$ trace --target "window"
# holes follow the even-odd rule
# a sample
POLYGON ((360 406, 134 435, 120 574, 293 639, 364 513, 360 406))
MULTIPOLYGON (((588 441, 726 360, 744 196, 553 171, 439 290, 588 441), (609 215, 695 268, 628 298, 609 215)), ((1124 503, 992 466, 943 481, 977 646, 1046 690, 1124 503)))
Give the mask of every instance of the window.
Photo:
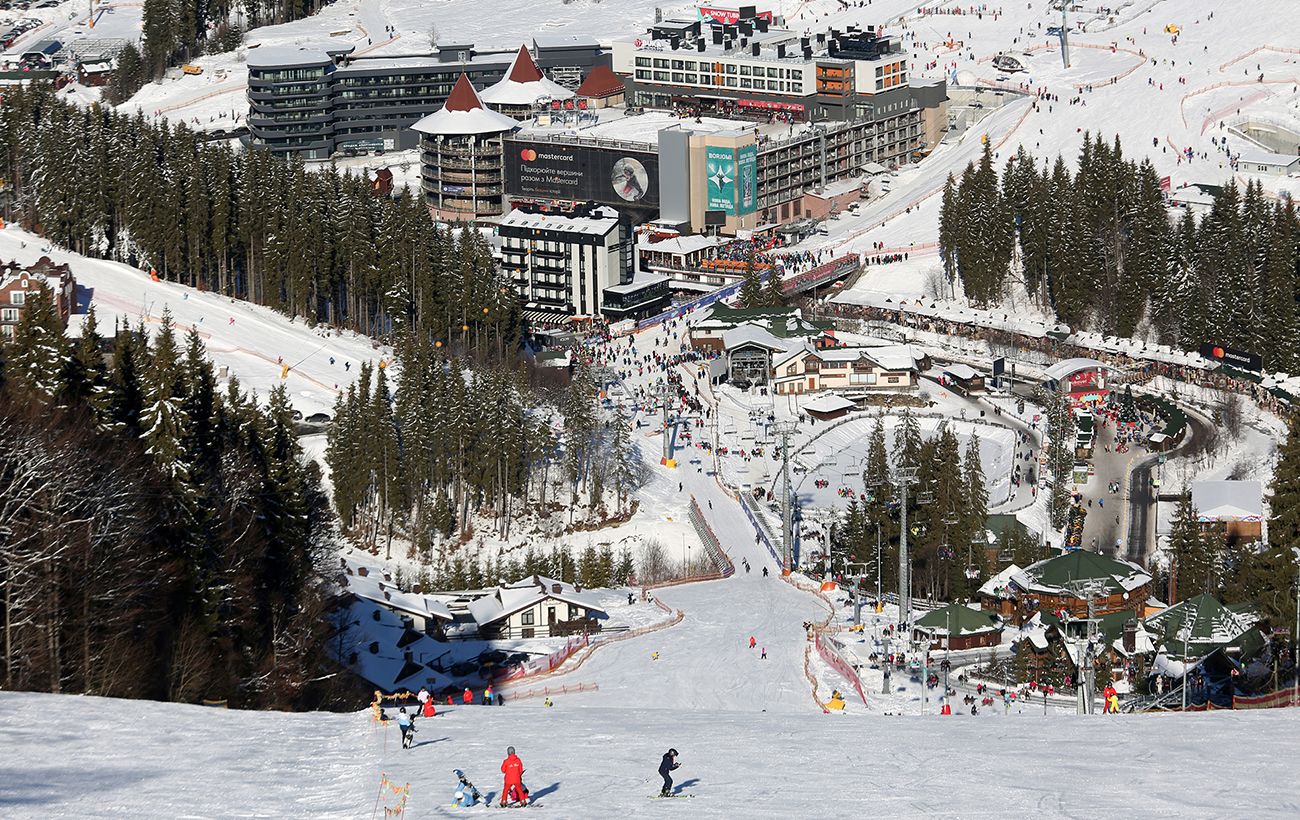
POLYGON ((677 72, 673 72, 671 75, 672 82, 679 83, 683 83, 685 82, 683 73, 677 72))
POLYGON ((25 305, 25 293, 19 291, 11 292, 11 304, 16 305, 25 305))
POLYGON ((655 71, 653 76, 654 80, 659 81, 667 82, 669 79, 669 72, 663 71, 655 71))
POLYGON ((764 80, 755 79, 753 82, 753 88, 761 90, 764 90, 766 85, 764 80))
POLYGON ((0 311, 0 320, 11 322, 17 321, 19 317, 19 313, 16 309, 10 308, 6 308, 0 311))
POLYGON ((726 73, 734 75, 737 74, 737 66, 733 64, 727 64, 725 67, 726 73))
POLYGON ((646 57, 635 57, 635 65, 638 67, 651 67, 652 63, 650 58, 646 57))
POLYGON ((745 65, 741 65, 739 68, 739 72, 740 76, 750 76, 751 70, 749 66, 745 65))
POLYGON ((635 78, 639 80, 649 80, 651 77, 651 72, 646 70, 636 70, 635 74, 635 78))
MULTIPOLYGON (((726 77, 726 85, 733 88, 737 87, 737 79, 734 77, 726 77)), ((748 79, 744 82, 748 83, 748 79)))
POLYGON ((531 626, 535 624, 535 613, 531 610, 526 611, 521 614, 521 624, 525 626, 531 626))
POLYGON ((568 607, 568 620, 574 620, 580 617, 580 612, 578 607, 574 605, 570 604, 568 607))
POLYGON ((653 61, 653 67, 658 68, 669 68, 669 64, 668 60, 660 58, 655 58, 653 61))
POLYGON ((677 59, 671 60, 671 69, 681 71, 684 67, 684 61, 677 59))
POLYGON ((748 89, 753 87, 752 81, 747 77, 741 77, 740 80, 740 87, 748 89))
POLYGON ((766 73, 766 77, 776 77, 780 76, 778 68, 767 68, 766 73))

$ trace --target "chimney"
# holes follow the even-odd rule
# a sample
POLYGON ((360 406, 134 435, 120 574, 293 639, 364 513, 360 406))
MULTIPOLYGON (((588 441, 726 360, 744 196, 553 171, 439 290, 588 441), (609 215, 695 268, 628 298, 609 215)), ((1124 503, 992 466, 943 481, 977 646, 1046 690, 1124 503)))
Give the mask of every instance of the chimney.
POLYGON ((706 43, 704 39, 700 39, 696 41, 696 48, 698 52, 702 53, 706 51, 706 43))
POLYGON ((372 610, 372 620, 377 622, 381 620, 381 615, 379 609, 374 609, 376 610, 372 610))
POLYGON ((786 55, 786 45, 783 43, 777 45, 777 54, 778 58, 784 58, 786 55))
POLYGON ((712 29, 712 42, 716 45, 722 45, 724 38, 724 33, 721 27, 714 26, 712 29))
POLYGON ((383 574, 383 577, 385 581, 391 582, 391 576, 390 574, 386 569, 383 574))
POLYGON ((757 42, 752 44, 752 52, 753 56, 760 56, 761 45, 757 42))
POLYGON ((368 570, 365 566, 361 566, 357 568, 356 573, 359 577, 368 577, 368 570))
POLYGON ((409 650, 405 650, 403 653, 404 661, 408 663, 412 662, 412 652, 409 650))
POLYGON ((390 601, 391 601, 391 592, 387 591, 384 591, 384 596, 385 600, 390 601))
POLYGON ((552 586, 552 593, 556 594, 560 594, 562 591, 562 583, 554 583, 552 586))
POLYGON ((754 22, 759 32, 764 33, 768 32, 769 28, 769 21, 765 18, 759 18, 754 22))
POLYGON ((368 648, 371 654, 377 655, 379 651, 379 646, 378 642, 371 642, 368 648))

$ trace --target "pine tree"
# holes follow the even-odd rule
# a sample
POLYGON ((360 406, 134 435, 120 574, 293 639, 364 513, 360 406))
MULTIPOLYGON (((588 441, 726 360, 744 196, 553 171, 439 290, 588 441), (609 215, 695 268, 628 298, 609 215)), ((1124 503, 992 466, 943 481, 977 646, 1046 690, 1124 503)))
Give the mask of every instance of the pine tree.
POLYGON ((762 284, 756 266, 755 252, 751 251, 744 260, 743 277, 738 296, 740 307, 747 308, 759 307, 765 304, 766 299, 762 284))

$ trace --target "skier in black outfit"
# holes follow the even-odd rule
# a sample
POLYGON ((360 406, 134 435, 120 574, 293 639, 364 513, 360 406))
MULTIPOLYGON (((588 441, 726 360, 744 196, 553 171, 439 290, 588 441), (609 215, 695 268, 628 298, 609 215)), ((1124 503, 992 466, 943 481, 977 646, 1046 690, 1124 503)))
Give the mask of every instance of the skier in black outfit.
POLYGON ((674 749, 670 749, 663 756, 659 769, 659 774, 663 777, 664 783, 660 796, 665 797, 671 796, 671 792, 673 785, 673 780, 670 774, 671 771, 677 769, 679 766, 675 759, 679 753, 674 749))

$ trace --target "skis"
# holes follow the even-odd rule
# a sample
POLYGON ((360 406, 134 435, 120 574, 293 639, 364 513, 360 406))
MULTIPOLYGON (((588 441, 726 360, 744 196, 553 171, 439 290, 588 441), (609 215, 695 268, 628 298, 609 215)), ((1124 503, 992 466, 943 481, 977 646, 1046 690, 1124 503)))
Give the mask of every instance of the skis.
POLYGON ((676 793, 667 795, 660 794, 656 795, 651 795, 649 799, 659 799, 682 798, 692 798, 694 795, 690 793, 676 793))

